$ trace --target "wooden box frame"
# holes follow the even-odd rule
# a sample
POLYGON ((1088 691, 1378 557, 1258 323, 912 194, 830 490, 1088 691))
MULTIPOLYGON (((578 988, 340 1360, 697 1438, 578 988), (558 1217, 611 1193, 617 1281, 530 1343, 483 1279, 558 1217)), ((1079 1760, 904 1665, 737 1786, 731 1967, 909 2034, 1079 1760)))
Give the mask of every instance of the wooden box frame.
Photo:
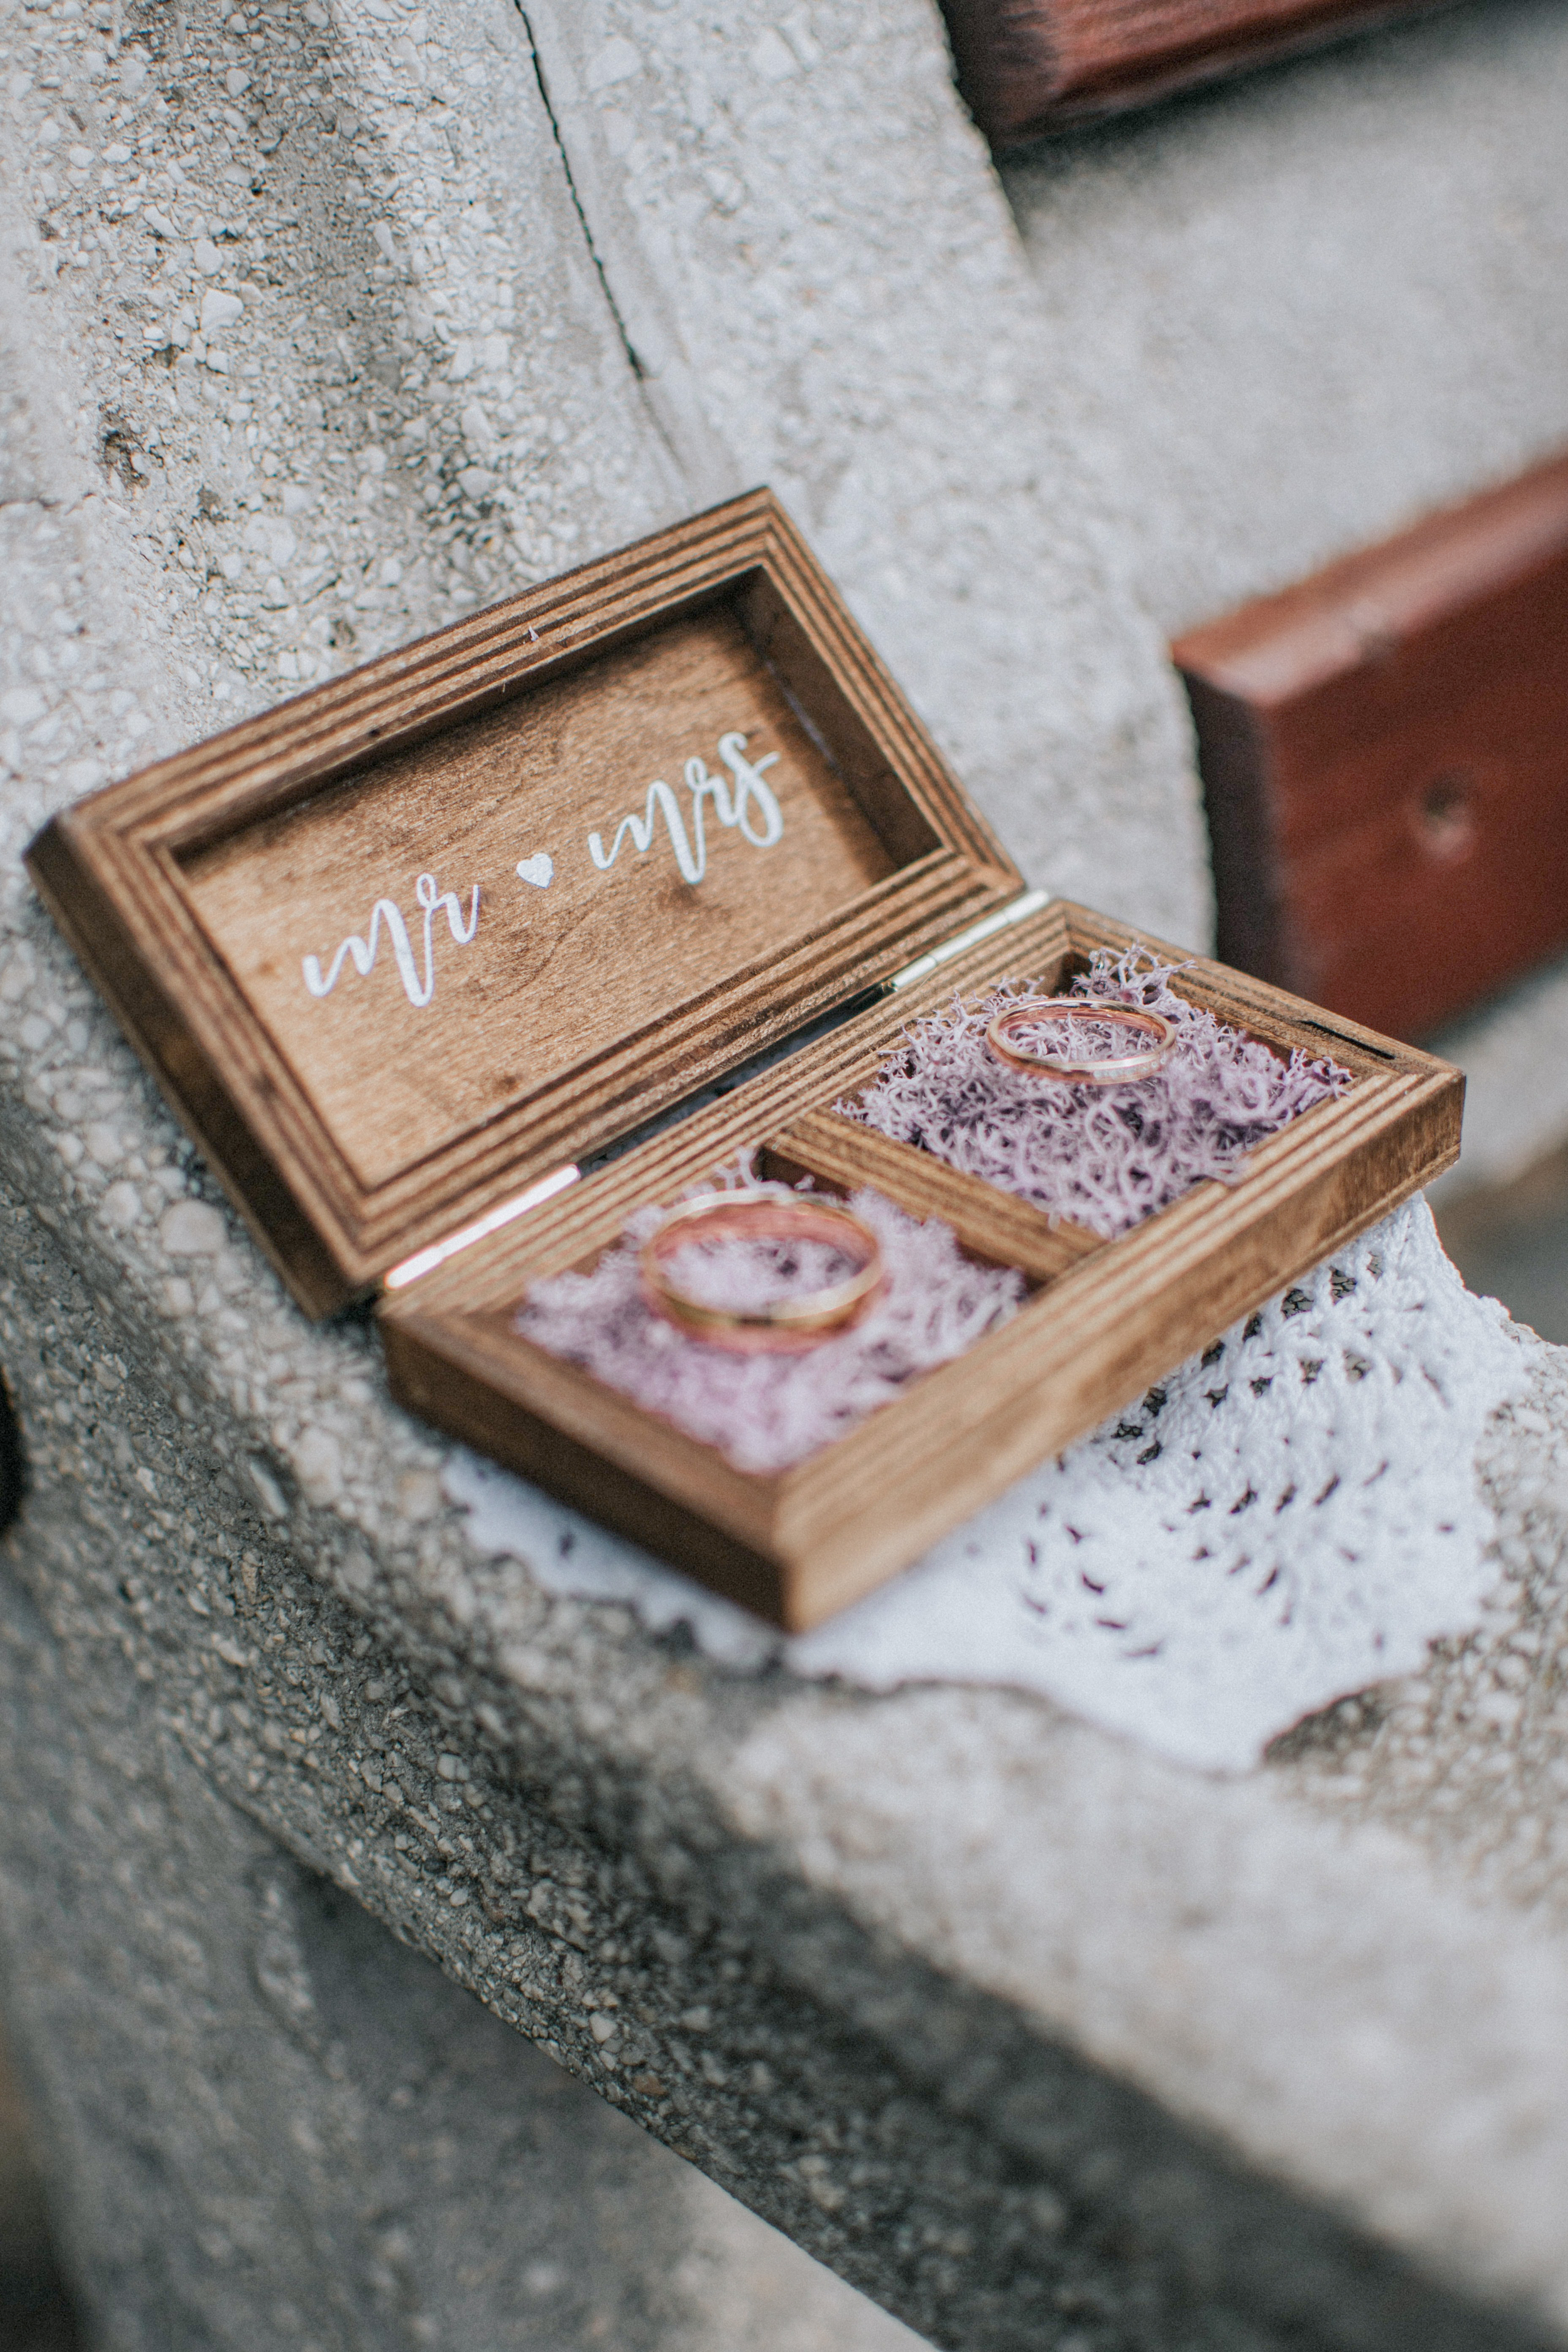
MULTIPOLYGON (((385 1280, 378 1320, 395 1395, 416 1412, 784 1627, 807 1627, 884 1580, 1036 1463, 1084 1433, 1449 1164, 1458 1152, 1463 1078, 1447 1066, 1202 958, 1185 962, 1180 992, 1284 1055, 1300 1045, 1341 1061, 1354 1083, 1255 1150, 1234 1185, 1205 1182, 1127 1235, 1107 1243, 834 1112, 868 1081, 911 1017, 1012 977, 1059 987, 1099 950, 1136 944, 1125 926, 1026 891, 774 500, 758 491, 489 611, 98 794, 50 824, 28 853, 37 887, 302 1305, 320 1314, 385 1280), (186 874, 214 851, 253 877, 279 827, 369 810, 412 746, 437 782, 463 777, 469 721, 523 726, 531 694, 579 676, 587 709, 625 647, 646 646, 652 677, 679 630, 708 613, 737 616, 747 662, 796 717, 817 799, 858 808, 889 869, 820 912, 755 898, 762 949, 630 1041, 615 1035, 581 1066, 552 1067, 502 1108, 378 1187, 354 1181, 352 1150, 293 1070, 244 965, 217 942, 186 874), (847 1190, 868 1182, 917 1215, 942 1215, 973 1253, 1024 1270, 1033 1295, 1012 1321, 805 1463, 757 1477, 521 1338, 514 1314, 530 1280, 597 1255, 639 1204, 669 1201, 744 1150, 769 1171, 847 1190), (677 1097, 718 1077, 729 1087, 679 1117, 677 1097), (582 1181, 560 1160, 614 1153, 582 1181)), ((420 804, 438 825, 463 813, 439 791, 420 804)))
POLYGON ((1458 1152, 1464 1078, 1448 1066, 1204 959, 1187 961, 1178 992, 1279 1050, 1331 1054, 1356 1081, 1345 1096, 1310 1110, 1254 1151, 1236 1185, 1205 1182, 1126 1235, 1106 1242, 831 1111, 868 1083, 912 1016, 1026 976, 1054 991, 1102 946, 1119 953, 1136 944, 1179 963, 1182 951, 1061 900, 959 957, 600 1171, 387 1303, 382 1330, 395 1391, 409 1408, 778 1624, 804 1630, 873 1589, 1038 1462, 1076 1440, 1449 1165, 1458 1152), (974 1254, 1022 1268, 1038 1287, 1015 1319, 810 1459, 777 1475, 755 1476, 520 1337, 511 1319, 528 1282, 596 1256, 644 1202, 668 1200, 748 1149, 777 1174, 807 1173, 838 1189, 870 1183, 915 1214, 941 1214, 974 1254))

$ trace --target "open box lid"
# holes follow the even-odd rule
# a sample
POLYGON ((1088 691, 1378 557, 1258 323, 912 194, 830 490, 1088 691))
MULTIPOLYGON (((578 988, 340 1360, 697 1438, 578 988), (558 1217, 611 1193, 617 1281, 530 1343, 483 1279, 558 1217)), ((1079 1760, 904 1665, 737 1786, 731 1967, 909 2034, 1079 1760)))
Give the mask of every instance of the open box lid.
POLYGON ((374 1286, 388 1270, 631 1129, 1016 898, 1023 884, 773 495, 760 489, 491 608, 95 793, 47 826, 26 854, 40 893, 302 1307, 326 1314, 374 1286))

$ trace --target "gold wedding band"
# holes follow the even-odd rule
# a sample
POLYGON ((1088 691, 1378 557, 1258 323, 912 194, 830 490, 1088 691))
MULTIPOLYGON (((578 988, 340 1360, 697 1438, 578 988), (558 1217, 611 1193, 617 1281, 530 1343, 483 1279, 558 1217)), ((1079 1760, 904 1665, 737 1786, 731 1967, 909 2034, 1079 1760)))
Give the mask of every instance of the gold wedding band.
POLYGON ((639 1269, 643 1297, 651 1309, 689 1335, 736 1352, 802 1353, 826 1337, 853 1327, 881 1292, 885 1278, 880 1247, 873 1230, 848 1210, 825 1202, 781 1198, 765 1191, 747 1189, 699 1197, 673 1209, 640 1252, 639 1269), (667 1262, 689 1243, 720 1238, 824 1242, 860 1262, 854 1275, 828 1288, 740 1310, 711 1306, 680 1290, 669 1277, 667 1262))
POLYGON ((1089 999, 1072 998, 1018 1003, 1005 1008, 994 1017, 985 1033, 986 1044, 996 1058, 1014 1070, 1062 1082, 1105 1086, 1134 1082, 1153 1074, 1170 1053, 1176 1034, 1173 1022, 1154 1012, 1089 999), (1034 1053, 1015 1043, 1010 1033, 1063 1017, 1096 1022, 1129 1030, 1142 1042, 1120 1055, 1089 1056, 1034 1053))

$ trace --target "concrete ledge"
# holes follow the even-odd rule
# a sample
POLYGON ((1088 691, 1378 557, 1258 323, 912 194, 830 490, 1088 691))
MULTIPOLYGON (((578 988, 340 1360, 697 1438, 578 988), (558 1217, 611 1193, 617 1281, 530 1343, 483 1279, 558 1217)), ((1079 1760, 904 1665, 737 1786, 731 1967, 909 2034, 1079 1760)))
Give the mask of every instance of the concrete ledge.
MULTIPOLYGON (((936 1688, 878 1702, 720 1670, 610 1608, 547 1598, 522 1563, 477 1560, 442 1496, 433 1441, 391 1409, 366 1328, 306 1328, 226 1213, 19 879, 20 847, 51 806, 256 701, 695 501, 709 468, 773 471, 1030 869, 1179 931, 1202 917, 1202 863, 1184 744, 1155 629, 1130 591, 1137 547, 1087 470, 1071 411, 1039 419, 1053 346, 994 182, 950 96, 928 11, 731 8, 718 33, 686 10, 536 24, 552 121, 519 20, 506 11, 264 13, 252 34, 204 16, 166 55, 133 10, 118 55, 59 0, 16 103, 39 147, 7 183, 8 322, 0 898, 0 1355, 16 1384, 35 1485, 4 1555, 16 1590, 7 1785, 36 1792, 0 1821, 16 1918, 93 1951, 108 2019, 123 1990, 68 1881, 53 1919, 37 1890, 90 1815, 94 1855, 166 1856, 199 1911, 205 1845, 174 1834, 182 1807, 236 1811, 421 1949, 584 2081, 924 2333, 967 2347, 1521 2346, 1568 2337, 1563 2231, 1568 2006, 1561 1814, 1568 1714, 1557 1674, 1568 1486, 1563 1360, 1542 1351, 1537 1398, 1497 1430, 1500 1595, 1486 1635, 1303 1731, 1248 1781, 1187 1777, 1024 1698, 936 1688), (668 341, 640 383, 621 339, 663 305, 668 341), (207 287, 242 308, 160 345, 207 287), (192 143, 170 126, 195 91, 192 143)), ((168 2033, 200 1968, 170 1934, 168 2033)))

